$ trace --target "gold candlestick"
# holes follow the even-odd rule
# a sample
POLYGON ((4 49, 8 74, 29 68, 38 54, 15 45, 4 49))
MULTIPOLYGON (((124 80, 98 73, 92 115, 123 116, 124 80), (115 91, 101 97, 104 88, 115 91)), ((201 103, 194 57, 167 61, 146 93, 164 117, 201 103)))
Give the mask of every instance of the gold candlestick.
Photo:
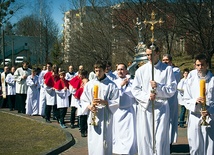
MULTIPOLYGON (((90 125, 92 125, 97 126, 96 117, 97 113, 96 115, 96 111, 91 113, 92 116, 91 117, 92 119, 90 125)), ((94 85, 93 92, 93 96, 95 98, 93 99, 98 98, 98 85, 94 85)))
MULTIPOLYGON (((200 110, 205 111, 206 111, 206 94, 205 96, 206 88, 206 81, 203 77, 201 80, 200 78, 200 97, 204 98, 204 102, 202 104, 202 109, 200 110)), ((202 119, 201 125, 203 126, 207 126, 210 124, 206 122, 206 116, 203 116, 202 119)))

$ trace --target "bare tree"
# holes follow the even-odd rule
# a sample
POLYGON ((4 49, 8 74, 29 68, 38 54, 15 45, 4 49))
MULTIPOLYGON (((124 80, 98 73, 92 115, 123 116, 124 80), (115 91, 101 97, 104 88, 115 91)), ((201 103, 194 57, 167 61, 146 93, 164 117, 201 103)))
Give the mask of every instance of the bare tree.
POLYGON ((52 1, 37 0, 35 5, 34 12, 32 12, 39 20, 39 25, 36 25, 39 27, 40 47, 40 51, 41 55, 45 55, 45 59, 43 61, 42 57, 39 61, 41 63, 47 63, 49 60, 50 62, 50 51, 53 47, 54 43, 58 41, 57 40, 59 35, 59 29, 57 25, 53 19, 51 15, 52 15, 52 11, 50 3, 52 1), (35 10, 39 10, 39 14, 38 11, 35 10))
POLYGON ((214 9, 214 3, 212 0, 202 1, 196 1, 184 0, 182 1, 176 1, 173 6, 170 2, 169 4, 168 2, 169 10, 173 15, 173 16, 176 20, 176 24, 175 25, 177 30, 176 33, 178 35, 185 39, 187 52, 194 57, 195 54, 200 53, 205 53, 208 57, 210 61, 210 68, 212 67, 211 64, 211 59, 213 55, 214 51, 214 25, 214 13, 213 15, 214 9))

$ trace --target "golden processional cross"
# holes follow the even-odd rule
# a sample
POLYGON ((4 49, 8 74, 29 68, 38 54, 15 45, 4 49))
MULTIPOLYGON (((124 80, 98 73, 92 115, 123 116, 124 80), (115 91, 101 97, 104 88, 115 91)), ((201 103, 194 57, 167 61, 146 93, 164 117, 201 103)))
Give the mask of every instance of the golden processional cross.
MULTIPOLYGON (((154 81, 154 51, 156 47, 154 45, 154 29, 155 24, 160 23, 158 24, 162 24, 163 22, 161 18, 158 20, 155 19, 155 15, 156 15, 154 11, 152 11, 151 15, 151 19, 152 20, 148 21, 145 19, 143 23, 146 25, 149 24, 151 24, 151 28, 150 29, 152 33, 152 37, 151 40, 152 46, 151 44, 150 48, 152 51, 152 56, 151 54, 152 60, 152 81, 154 81)), ((156 149, 155 145, 156 147, 155 132, 155 116, 154 112, 155 114, 154 109, 154 100, 152 100, 152 117, 153 115, 152 119, 153 129, 152 127, 153 141, 153 152, 155 155, 156 151, 156 149)), ((155 93, 155 89, 153 88, 152 87, 151 93, 155 93)))

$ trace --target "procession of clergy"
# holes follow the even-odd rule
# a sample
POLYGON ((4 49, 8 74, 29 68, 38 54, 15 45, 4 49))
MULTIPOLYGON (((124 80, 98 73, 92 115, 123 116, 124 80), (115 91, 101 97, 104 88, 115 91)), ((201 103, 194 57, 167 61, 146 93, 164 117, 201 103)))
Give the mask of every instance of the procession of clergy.
POLYGON ((184 124, 185 113, 180 118, 180 122, 178 122, 178 105, 180 104, 183 108, 188 110, 188 126, 187 133, 190 155, 214 155, 214 124, 213 120, 214 108, 214 78, 212 74, 208 69, 208 59, 204 54, 200 54, 195 57, 193 71, 184 70, 182 79, 182 74, 179 68, 174 66, 172 62, 172 57, 168 54, 162 55, 162 61, 159 60, 161 54, 158 47, 154 45, 148 45, 146 52, 148 61, 137 68, 134 79, 129 75, 127 65, 123 63, 117 63, 115 72, 111 71, 111 63, 107 61, 96 61, 94 65, 94 70, 88 75, 81 64, 77 73, 73 73, 73 66, 69 66, 68 72, 59 68, 51 63, 47 63, 43 70, 39 72, 35 68, 29 69, 27 62, 23 62, 22 67, 16 69, 12 67, 10 72, 7 66, 4 67, 4 71, 1 75, 1 89, 2 99, 1 108, 8 107, 12 110, 18 110, 18 113, 24 113, 30 115, 40 115, 45 118, 47 123, 51 123, 50 117, 55 118, 62 128, 67 128, 64 120, 68 107, 71 107, 70 127, 75 129, 75 115, 79 116, 79 124, 81 135, 88 138, 88 155, 109 155, 113 154, 140 155, 170 155, 170 147, 172 143, 176 143, 178 134, 178 123, 182 128, 184 124), (202 87, 201 80, 205 81, 202 87), (50 114, 53 110, 53 115, 50 114))

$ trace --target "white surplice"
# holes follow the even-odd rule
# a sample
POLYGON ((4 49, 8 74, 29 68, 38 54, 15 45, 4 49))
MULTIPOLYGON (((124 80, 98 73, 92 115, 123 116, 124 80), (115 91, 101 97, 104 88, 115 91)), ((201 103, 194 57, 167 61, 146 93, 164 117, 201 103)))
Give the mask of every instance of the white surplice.
POLYGON ((178 98, 177 96, 179 105, 184 105, 183 97, 184 93, 184 87, 187 80, 185 79, 187 78, 182 78, 178 84, 177 86, 178 92, 178 98))
POLYGON ((200 125, 201 121, 201 113, 200 115, 201 108, 201 104, 196 104, 196 100, 200 95, 200 85, 199 83, 200 79, 197 74, 197 70, 192 70, 188 75, 187 80, 185 86, 183 99, 185 103, 185 106, 189 111, 188 127, 187 132, 188 140, 190 148, 190 154, 193 155, 213 155, 214 153, 214 78, 211 72, 208 72, 205 78, 206 80, 206 108, 210 114, 210 115, 211 116, 207 117, 207 122, 209 122, 210 126, 202 126, 200 125))
POLYGON ((65 90, 63 89, 61 90, 55 90, 56 94, 57 109, 58 108, 65 108, 69 107, 69 99, 70 93, 69 89, 65 90))
MULTIPOLYGON (((168 100, 169 105, 170 109, 170 125, 169 136, 170 144, 175 143, 177 142, 178 132, 178 100, 177 95, 178 97, 178 91, 176 91, 176 93, 170 98, 168 100)), ((174 73, 177 84, 179 83, 181 77, 181 73, 179 68, 177 67, 173 67, 173 73, 174 73)))
POLYGON ((27 90, 26 79, 23 79, 23 76, 27 76, 31 75, 31 69, 27 68, 29 69, 24 69, 21 67, 20 67, 14 72, 14 76, 16 83, 16 93, 21 94, 27 94, 27 90))
POLYGON ((91 155, 111 155, 112 153, 112 128, 113 114, 117 109, 119 105, 119 92, 115 83, 114 83, 107 77, 100 81, 97 78, 90 81, 85 85, 84 90, 81 96, 81 105, 83 114, 88 111, 89 112, 88 119, 88 154, 91 155), (93 99, 93 89, 94 85, 98 85, 99 90, 98 88, 99 93, 98 94, 98 98, 108 101, 108 105, 107 106, 98 108, 98 110, 96 120, 98 125, 97 126, 89 125, 92 121, 92 115, 91 111, 88 110, 87 106, 91 104, 93 99))
POLYGON ((135 112, 136 106, 136 102, 134 97, 131 92, 132 80, 131 81, 130 79, 128 84, 121 87, 121 82, 125 79, 121 78, 119 78, 114 81, 118 87, 119 89, 120 94, 119 107, 117 111, 113 114, 113 153, 117 154, 121 154, 125 155, 125 154, 129 155, 133 155, 137 153, 137 146, 136 127, 136 110, 135 112))
POLYGON ((10 72, 9 75, 8 73, 5 80, 7 84, 7 95, 16 95, 16 87, 15 89, 16 84, 15 80, 14 75, 13 76, 10 72))
MULTIPOLYGON (((157 83, 156 94, 156 98, 154 104, 155 128, 154 126, 155 132, 155 151, 157 155, 170 155, 169 132, 169 118, 170 114, 168 102, 168 98, 172 97, 176 91, 177 85, 174 74, 171 67, 159 61, 154 67, 154 79, 157 83)), ((133 82, 132 91, 133 95, 138 102, 137 109, 137 135, 138 151, 138 155, 153 155, 153 127, 152 118, 153 120, 152 111, 152 102, 149 100, 151 91, 152 90, 150 82, 152 79, 152 66, 150 61, 139 68, 136 72, 135 77, 133 82)))
POLYGON ((44 75, 49 71, 47 70, 43 70, 39 75, 40 92, 39 105, 39 115, 44 116, 45 114, 46 99, 46 94, 45 96, 46 92, 44 86, 44 75))
POLYGON ((29 75, 26 80, 26 83, 28 87, 27 91, 26 106, 26 114, 31 115, 38 115, 39 113, 39 92, 40 94, 39 90, 40 86, 38 80, 38 76, 31 77, 33 76, 31 75, 29 75))

